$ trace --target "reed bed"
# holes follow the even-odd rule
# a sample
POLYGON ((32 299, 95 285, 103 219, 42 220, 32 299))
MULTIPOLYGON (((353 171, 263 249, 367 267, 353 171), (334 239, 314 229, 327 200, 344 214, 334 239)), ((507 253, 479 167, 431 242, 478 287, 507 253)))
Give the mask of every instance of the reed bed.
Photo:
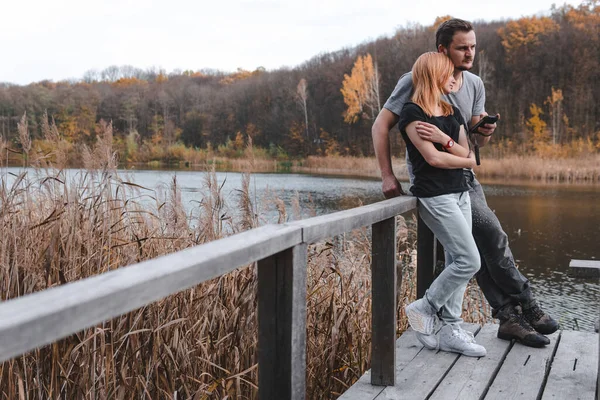
MULTIPOLYGON (((279 222, 305 213, 296 199, 290 210, 276 197, 255 200, 250 194, 251 175, 245 173, 236 204, 228 204, 214 173, 206 171, 201 193, 191 209, 182 203, 176 179, 160 191, 152 191, 134 184, 115 172, 115 156, 111 149, 111 126, 105 124, 97 145, 80 150, 87 170, 71 176, 60 166, 61 154, 29 155, 39 168, 14 177, 3 176, 0 187, 0 220, 3 224, 0 239, 0 295, 7 300, 224 237, 269 222, 265 211, 276 209, 279 222)), ((256 265, 248 265, 233 272, 78 333, 0 365, 0 397, 6 399, 253 399, 257 397, 257 356, 256 265)), ((308 247, 307 310, 307 399, 335 399, 369 368, 370 350, 370 243, 368 229, 361 229, 308 247)), ((397 263, 399 278, 398 333, 407 327, 403 306, 415 298, 415 221, 398 218, 398 248, 397 263)), ((465 300, 465 316, 468 321, 483 322, 489 318, 489 309, 476 286, 472 285, 465 300)))
POLYGON ((570 183, 577 182, 600 183, 600 154, 591 154, 575 158, 552 158, 533 156, 509 156, 502 158, 487 158, 482 156, 482 161, 480 166, 475 169, 478 176, 483 179, 526 180, 548 182, 566 182, 570 183))
MULTIPOLYGON (((300 164, 293 167, 293 171, 298 172, 335 175, 358 176, 380 178, 380 173, 376 158, 371 157, 331 156, 320 157, 315 156, 310 156, 300 164)), ((399 179, 404 180, 408 180, 408 175, 405 162, 403 156, 392 160, 394 172, 399 179)))
MULTIPOLYGON (((586 153, 576 157, 550 157, 535 155, 515 155, 499 156, 493 152, 489 154, 483 154, 481 164, 475 170, 479 179, 498 180, 520 180, 545 182, 588 183, 600 183, 600 154, 594 153, 586 153)), ((292 167, 295 172, 302 172, 324 174, 372 177, 380 177, 376 158, 335 156, 317 157, 310 156, 299 166, 292 167)), ((393 158, 393 169, 398 179, 402 181, 409 180, 404 157, 400 156, 393 158)))
MULTIPOLYGON (((582 152, 578 155, 556 151, 550 155, 529 154, 524 151, 511 152, 503 148, 494 147, 482 150, 482 164, 475 169, 477 176, 485 180, 526 181, 561 183, 600 183, 600 155, 596 152, 582 152)), ((126 166, 189 168, 202 171, 213 169, 219 171, 254 172, 258 173, 287 172, 345 176, 357 176, 371 178, 381 178, 377 160, 373 157, 333 156, 310 156, 305 159, 291 160, 282 160, 270 157, 262 150, 257 158, 245 153, 238 157, 228 157, 206 154, 193 150, 189 150, 194 156, 186 157, 184 161, 178 161, 171 164, 155 161, 132 161, 121 163, 126 166)), ((82 162, 80 150, 70 143, 63 141, 58 144, 67 152, 62 155, 69 166, 86 166, 82 162)), ((23 165, 24 161, 32 165, 47 164, 47 160, 41 160, 39 155, 32 158, 8 152, 10 165, 23 165)), ((409 179, 403 154, 392 159, 392 167, 398 179, 405 182, 409 179)), ((40 148, 52 149, 53 145, 44 142, 40 148)), ((0 144, 0 150, 9 147, 5 142, 0 144)), ((26 143, 28 147, 23 148, 31 151, 32 143, 26 143)), ((40 141, 33 142, 39 145, 40 141)))

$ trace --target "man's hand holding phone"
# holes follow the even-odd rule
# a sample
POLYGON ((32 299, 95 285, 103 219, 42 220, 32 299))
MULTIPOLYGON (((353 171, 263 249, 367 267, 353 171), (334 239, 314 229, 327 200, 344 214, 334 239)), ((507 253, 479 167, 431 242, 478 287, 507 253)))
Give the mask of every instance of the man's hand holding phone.
POLYGON ((481 119, 474 125, 470 128, 470 133, 474 133, 482 135, 487 137, 492 135, 496 128, 496 123, 500 118, 500 114, 496 114, 495 116, 490 116, 486 113, 480 115, 481 119))
POLYGON ((490 140, 490 136, 492 135, 496 128, 496 123, 500 118, 500 114, 496 114, 495 116, 490 116, 485 113, 480 115, 480 120, 474 125, 470 128, 469 133, 471 134, 475 134, 478 136, 472 137, 473 149, 476 160, 476 165, 480 165, 479 147, 485 145, 490 140))

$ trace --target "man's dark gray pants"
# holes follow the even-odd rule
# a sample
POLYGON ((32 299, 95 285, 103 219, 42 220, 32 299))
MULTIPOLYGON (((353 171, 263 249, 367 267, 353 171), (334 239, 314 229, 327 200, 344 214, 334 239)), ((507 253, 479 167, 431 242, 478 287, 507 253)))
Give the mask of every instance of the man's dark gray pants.
POLYGON ((495 315, 498 310, 507 305, 519 303, 526 304, 533 300, 533 297, 528 279, 524 277, 516 267, 513 255, 509 246, 508 238, 495 214, 489 207, 481 186, 470 170, 465 172, 465 177, 470 188, 469 193, 471 201, 472 217, 472 232, 480 254, 482 266, 476 276, 477 281, 483 293, 493 309, 495 315))

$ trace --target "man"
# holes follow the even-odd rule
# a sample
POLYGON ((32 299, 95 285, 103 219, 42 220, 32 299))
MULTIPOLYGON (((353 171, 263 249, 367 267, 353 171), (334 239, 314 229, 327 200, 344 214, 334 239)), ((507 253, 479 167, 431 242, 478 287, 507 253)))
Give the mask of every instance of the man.
MULTIPOLYGON (((481 258, 482 265, 475 278, 493 309, 493 316, 501 321, 497 337, 508 340, 515 339, 528 346, 541 347, 551 342, 543 335, 554 333, 558 328, 558 322, 541 310, 534 298, 528 280, 517 270, 508 242, 508 238, 495 214, 488 206, 480 184, 470 170, 465 170, 465 177, 469 183, 473 223, 472 230, 481 258)), ((476 45, 476 37, 472 26, 469 22, 458 19, 451 19, 441 24, 436 33, 436 46, 438 51, 447 55, 455 65, 454 76, 457 83, 455 92, 445 96, 445 100, 454 105, 460 110, 464 120, 472 126, 487 114, 484 109, 485 101, 485 91, 483 83, 479 77, 469 72, 473 65, 476 45)), ((382 176, 382 190, 387 199, 405 194, 392 170, 389 137, 390 130, 397 124, 400 112, 405 103, 410 100, 412 88, 412 77, 410 73, 402 76, 392 94, 379 114, 372 128, 372 133, 375 151, 382 176)), ((475 135, 475 139, 480 146, 486 145, 497 124, 486 124, 478 131, 487 136, 475 135)), ((428 139, 428 130, 425 126, 418 134, 424 139, 428 139)), ((413 178, 410 162, 407 164, 412 183, 413 178)))

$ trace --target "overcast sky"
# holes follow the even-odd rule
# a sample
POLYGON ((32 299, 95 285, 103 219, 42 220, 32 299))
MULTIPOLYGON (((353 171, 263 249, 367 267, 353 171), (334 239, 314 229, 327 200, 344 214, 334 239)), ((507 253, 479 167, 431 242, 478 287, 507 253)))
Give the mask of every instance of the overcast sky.
MULTIPOLYGON (((101 70, 111 65, 130 65, 143 69, 154 66, 170 71, 178 68, 196 70, 208 68, 234 72, 238 67, 252 71, 261 65, 269 70, 285 66, 293 67, 320 53, 338 50, 383 36, 390 36, 400 27, 415 23, 431 25, 437 16, 448 15, 469 20, 498 20, 547 13, 555 2, 551 0, 500 0, 493 4, 481 1, 443 0, 198 0, 102 0, 98 1, 74 0, 13 0, 2 5, 0 75, 0 82, 23 84, 48 79, 56 81, 73 78, 79 80, 88 69, 101 70)), ((567 0, 566 4, 579 5, 581 0, 567 0)))

